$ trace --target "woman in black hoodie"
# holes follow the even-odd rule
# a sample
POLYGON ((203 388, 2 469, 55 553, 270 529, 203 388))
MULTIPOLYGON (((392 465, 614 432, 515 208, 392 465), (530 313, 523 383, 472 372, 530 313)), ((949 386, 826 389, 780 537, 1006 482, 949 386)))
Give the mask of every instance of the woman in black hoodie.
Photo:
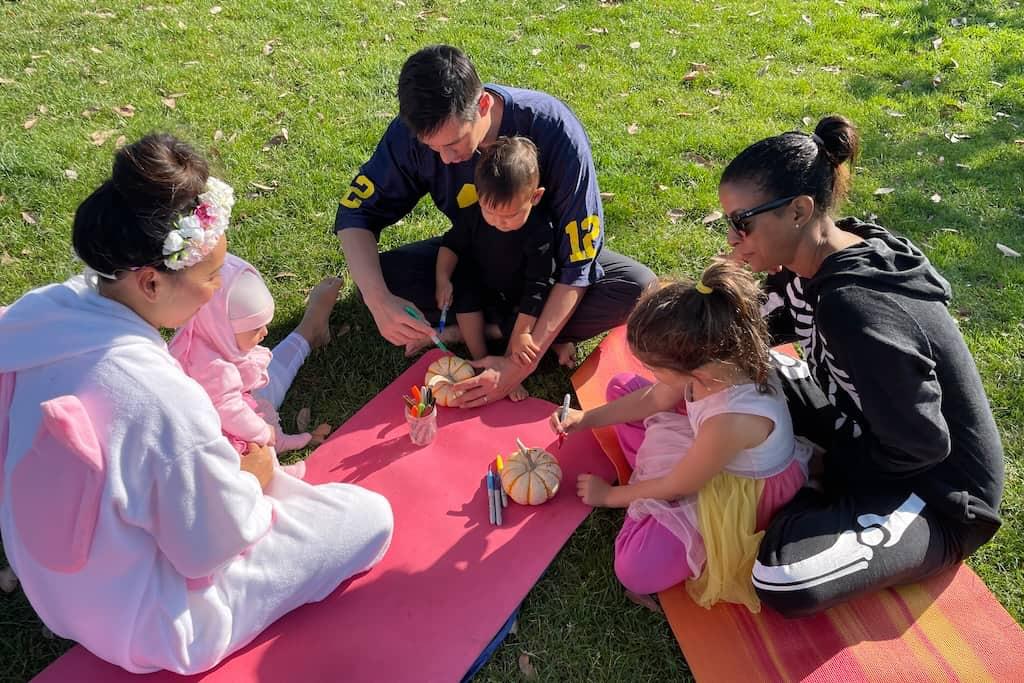
POLYGON ((947 308, 951 288, 916 246, 880 227, 850 218, 834 221, 831 211, 845 194, 860 141, 855 127, 842 116, 821 119, 813 134, 789 132, 754 143, 733 160, 723 173, 718 193, 728 221, 732 256, 767 274, 765 310, 776 342, 799 341, 807 363, 781 369, 796 430, 825 450, 811 474, 820 486, 806 488, 770 523, 752 577, 761 600, 786 616, 802 616, 884 587, 916 581, 956 564, 992 537, 1000 525, 998 514, 1004 475, 1003 450, 974 360, 947 308))

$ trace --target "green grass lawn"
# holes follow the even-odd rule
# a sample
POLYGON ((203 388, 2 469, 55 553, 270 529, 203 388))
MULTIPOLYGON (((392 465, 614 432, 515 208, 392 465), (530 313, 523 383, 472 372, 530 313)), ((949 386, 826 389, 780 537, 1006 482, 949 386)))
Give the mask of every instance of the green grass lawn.
MULTIPOLYGON (((699 0, 614 2, 399 0, 376 2, 213 0, 207 2, 22 0, 0 5, 0 302, 9 303, 31 287, 62 280, 78 270, 70 248, 70 226, 76 205, 108 175, 114 145, 156 129, 193 140, 240 196, 230 236, 232 249, 265 272, 279 304, 271 341, 281 338, 299 320, 304 293, 324 275, 346 267, 331 227, 338 198, 397 110, 396 79, 406 55, 426 44, 447 41, 468 51, 484 80, 548 91, 569 103, 589 131, 606 203, 607 244, 664 274, 695 273, 725 244, 701 219, 717 207, 716 182, 725 163, 755 139, 790 129, 810 130, 821 115, 843 113, 860 125, 864 143, 846 213, 869 217, 917 242, 954 286, 953 309, 980 367, 1006 447, 1007 475, 1003 530, 969 562, 1018 622, 1024 617, 1024 485, 1021 462, 1024 433, 1024 277, 1021 260, 1002 256, 996 242, 1023 252, 1024 114, 1024 13, 1019 2, 699 0)), ((479 680, 519 680, 518 657, 526 651, 541 681, 677 681, 690 675, 664 619, 625 600, 612 571, 612 544, 623 513, 604 510, 591 514, 526 600, 517 629, 479 676, 479 680)), ((343 422, 409 364, 400 351, 383 341, 349 286, 333 320, 338 339, 304 368, 282 412, 286 423, 306 404, 317 421, 343 422)), ((71 645, 42 636, 39 622, 20 592, 0 596, 0 678, 25 681, 71 645)), ((384 247, 443 232, 445 224, 433 206, 422 205, 398 227, 385 232, 384 247)), ((534 394, 556 401, 569 387, 568 374, 548 362, 526 385, 534 394)))

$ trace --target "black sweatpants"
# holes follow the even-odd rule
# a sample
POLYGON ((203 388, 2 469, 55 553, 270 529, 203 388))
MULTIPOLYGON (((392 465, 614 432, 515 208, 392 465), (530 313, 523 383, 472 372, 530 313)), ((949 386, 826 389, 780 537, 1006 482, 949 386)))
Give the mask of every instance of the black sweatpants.
MULTIPOLYGON (((753 570, 753 583, 761 602, 787 617, 804 616, 886 587, 918 581, 956 564, 981 543, 967 541, 964 528, 941 515, 911 488, 879 488, 875 490, 830 496, 807 486, 770 521, 753 570)), ((795 433, 827 447, 837 413, 818 386, 795 366, 780 371, 794 424, 795 433)))
MULTIPOLYGON (((655 280, 655 275, 650 269, 636 261, 603 247, 597 261, 605 271, 603 277, 588 287, 582 300, 570 319, 557 337, 556 342, 578 342, 588 339, 623 323, 646 287, 655 280)), ((440 313, 435 300, 435 273, 437 252, 441 244, 441 236, 412 243, 381 253, 380 258, 383 276, 390 291, 395 295, 413 302, 433 325, 439 321, 440 313)), ((449 311, 449 323, 455 315, 449 311)))

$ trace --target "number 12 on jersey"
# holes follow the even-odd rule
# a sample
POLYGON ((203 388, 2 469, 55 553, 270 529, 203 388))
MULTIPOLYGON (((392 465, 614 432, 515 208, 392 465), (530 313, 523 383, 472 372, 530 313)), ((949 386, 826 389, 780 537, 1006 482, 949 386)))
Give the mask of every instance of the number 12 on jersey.
POLYGON ((595 242, 600 235, 600 222, 597 215, 589 215, 580 222, 573 221, 565 226, 565 231, 570 241, 570 261, 575 262, 596 257, 596 251, 595 242))

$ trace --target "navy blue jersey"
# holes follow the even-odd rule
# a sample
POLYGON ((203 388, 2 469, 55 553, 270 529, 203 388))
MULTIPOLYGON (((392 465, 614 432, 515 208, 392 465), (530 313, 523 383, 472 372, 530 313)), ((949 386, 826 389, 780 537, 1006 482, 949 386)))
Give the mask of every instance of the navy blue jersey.
MULTIPOLYGON (((509 136, 520 135, 530 138, 538 148, 541 186, 546 188, 542 201, 534 210, 545 213, 555 229, 556 282, 577 286, 587 286, 597 281, 603 274, 597 260, 603 241, 603 210, 589 141, 580 122, 566 105, 551 95, 536 91, 486 84, 485 88, 505 102, 498 135, 509 136)), ((389 126, 370 160, 364 164, 340 201, 334 229, 357 228, 370 229, 378 238, 383 228, 396 222, 410 212, 424 195, 429 193, 437 206, 455 225, 466 210, 478 211, 474 176, 479 150, 470 160, 457 164, 444 164, 439 155, 420 142, 397 117, 389 126)))
POLYGON ((442 243, 459 257, 453 282, 456 288, 454 311, 459 313, 477 310, 490 298, 497 297, 523 314, 539 317, 548 293, 554 268, 552 252, 552 229, 546 215, 533 209, 526 223, 519 230, 501 231, 486 223, 478 207, 473 207, 445 233, 442 243))

